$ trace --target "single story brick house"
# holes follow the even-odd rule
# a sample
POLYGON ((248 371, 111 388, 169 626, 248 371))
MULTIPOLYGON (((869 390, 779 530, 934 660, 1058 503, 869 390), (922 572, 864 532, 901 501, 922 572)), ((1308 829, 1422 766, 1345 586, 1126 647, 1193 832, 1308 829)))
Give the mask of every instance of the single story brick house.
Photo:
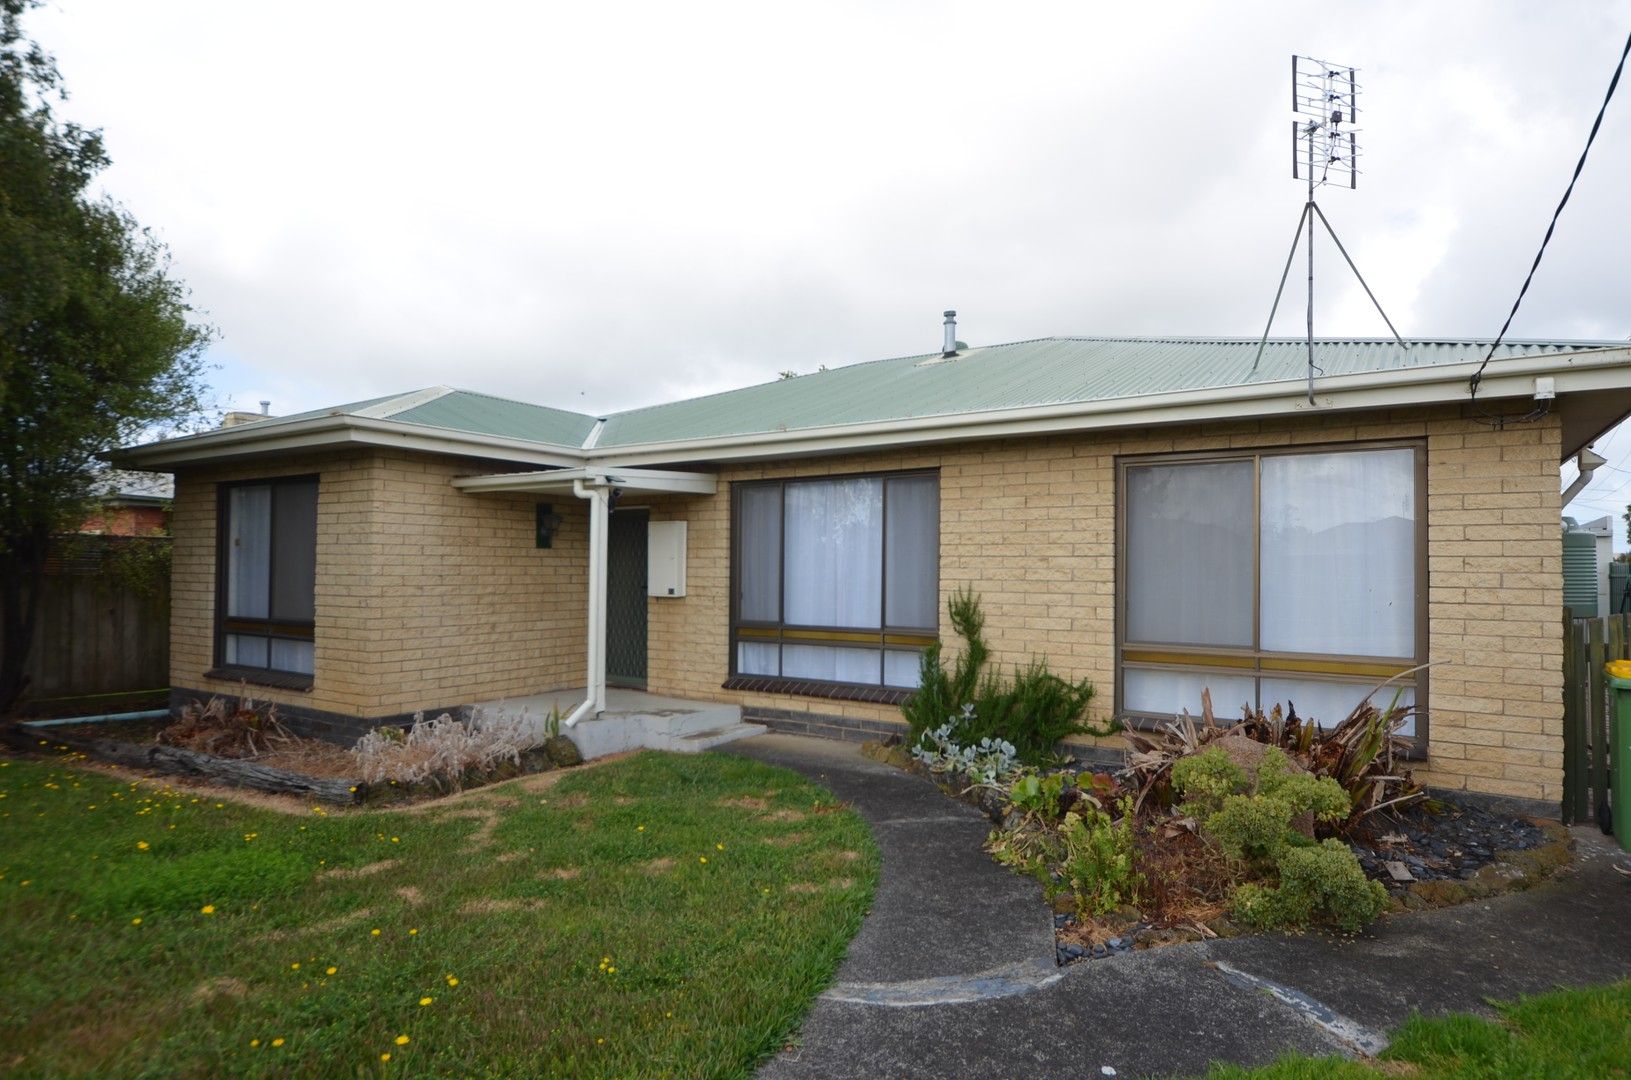
POLYGON ((172 700, 236 693, 242 683, 318 730, 347 735, 415 713, 555 691, 570 692, 571 722, 594 722, 610 686, 733 704, 770 726, 854 736, 893 729, 917 676, 918 650, 944 633, 947 595, 965 585, 981 596, 995 657, 1006 665, 1044 654, 1058 673, 1095 682, 1099 710, 1137 722, 1197 710, 1203 686, 1224 714, 1245 703, 1295 702, 1301 714, 1335 720, 1391 675, 1421 709, 1411 730, 1428 784, 1555 804, 1562 790, 1560 466, 1631 411, 1631 347, 1615 342, 1506 342, 1469 392, 1489 342, 1327 340, 1295 341, 1053 338, 971 349, 953 339, 944 348, 601 417, 440 387, 127 448, 120 467, 173 472, 172 700))

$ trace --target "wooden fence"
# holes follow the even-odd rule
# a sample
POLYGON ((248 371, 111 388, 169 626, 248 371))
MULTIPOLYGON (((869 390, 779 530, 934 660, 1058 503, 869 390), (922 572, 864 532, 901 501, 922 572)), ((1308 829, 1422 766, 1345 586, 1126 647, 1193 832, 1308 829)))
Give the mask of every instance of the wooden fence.
POLYGON ((1604 665, 1611 660, 1631 659, 1631 613, 1597 618, 1575 619, 1564 609, 1564 784, 1563 821, 1567 824, 1596 821, 1602 824, 1608 810, 1610 727, 1610 706, 1604 665))
POLYGON ((169 546, 168 538, 76 538, 68 553, 55 557, 48 563, 37 628, 26 666, 29 682, 24 707, 66 699, 131 695, 168 687, 169 610, 167 561, 158 562, 163 572, 155 579, 132 581, 114 571, 116 558, 169 546))

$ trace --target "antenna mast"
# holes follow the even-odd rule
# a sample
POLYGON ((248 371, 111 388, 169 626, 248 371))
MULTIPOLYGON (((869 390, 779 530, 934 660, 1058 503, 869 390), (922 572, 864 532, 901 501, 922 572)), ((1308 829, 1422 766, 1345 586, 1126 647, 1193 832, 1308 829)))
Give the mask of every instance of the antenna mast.
POLYGON ((1292 56, 1292 105, 1297 118, 1292 121, 1292 162, 1294 179, 1306 180, 1307 195, 1271 311, 1250 370, 1257 371, 1300 238, 1307 227, 1307 314, 1306 327, 1309 405, 1315 404, 1314 379, 1317 368, 1314 358, 1314 217, 1318 218, 1402 349, 1409 350, 1339 240, 1315 199, 1315 188, 1345 180, 1350 189, 1357 188, 1357 92, 1356 69, 1300 56, 1292 56))

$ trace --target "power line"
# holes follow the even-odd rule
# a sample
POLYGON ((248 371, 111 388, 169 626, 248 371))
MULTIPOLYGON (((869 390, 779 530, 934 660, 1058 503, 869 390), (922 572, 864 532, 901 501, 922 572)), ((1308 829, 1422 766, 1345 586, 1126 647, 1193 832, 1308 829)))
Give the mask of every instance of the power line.
MULTIPOLYGON (((1485 369, 1504 339, 1534 277, 1563 210, 1583 169, 1609 103, 1614 95, 1626 62, 1627 56, 1631 54, 1631 34, 1626 42, 1598 113, 1591 128, 1584 148, 1565 191, 1552 217, 1536 255, 1503 326, 1474 374, 1469 379, 1469 389, 1472 401, 1476 405, 1476 394, 1485 369)), ((1507 418, 1491 417, 1497 427, 1507 418)))

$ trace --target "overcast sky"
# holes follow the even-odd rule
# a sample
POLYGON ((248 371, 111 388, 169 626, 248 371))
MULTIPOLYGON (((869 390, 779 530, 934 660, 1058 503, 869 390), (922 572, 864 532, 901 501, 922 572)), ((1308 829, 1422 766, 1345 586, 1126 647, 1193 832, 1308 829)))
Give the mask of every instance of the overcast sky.
MULTIPOLYGON (((942 308, 959 309, 961 338, 976 345, 1053 335, 1260 334, 1304 195, 1290 176, 1289 58, 1294 51, 1360 67, 1360 188, 1325 190, 1319 200, 1398 327, 1408 336, 1491 336, 1498 330, 1581 148, 1631 23, 1631 1, 1160 4, 1152 3, 423 3, 52 0, 25 24, 57 56, 72 96, 65 115, 103 130, 114 163, 102 183, 170 246, 176 271, 219 332, 213 380, 224 406, 292 411, 442 383, 596 413, 847 363, 937 349, 942 308)), ((1626 340, 1631 329, 1631 86, 1622 86, 1512 336, 1626 340)), ((1386 330, 1328 245, 1319 251, 1317 334, 1375 336, 1386 330)), ((1592 484, 1590 517, 1631 497, 1631 436, 1610 449, 1622 474, 1592 484)), ((1300 288, 1275 331, 1301 332, 1300 288)))

